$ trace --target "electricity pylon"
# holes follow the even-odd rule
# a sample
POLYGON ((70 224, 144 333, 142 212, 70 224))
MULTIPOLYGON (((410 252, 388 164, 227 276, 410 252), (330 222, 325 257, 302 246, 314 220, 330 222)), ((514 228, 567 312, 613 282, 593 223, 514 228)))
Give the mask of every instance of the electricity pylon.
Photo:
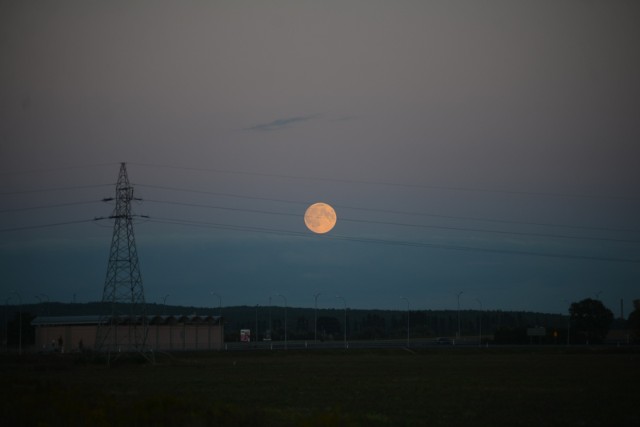
POLYGON ((113 233, 102 299, 103 306, 109 305, 111 311, 109 315, 102 316, 98 326, 96 337, 96 351, 109 352, 109 358, 112 352, 127 352, 144 351, 147 334, 148 325, 146 313, 144 292, 135 241, 133 225, 133 215, 130 202, 141 199, 134 198, 134 190, 129 181, 125 163, 121 163, 116 189, 115 198, 108 198, 103 201, 115 200, 115 207, 110 219, 114 219, 113 233))

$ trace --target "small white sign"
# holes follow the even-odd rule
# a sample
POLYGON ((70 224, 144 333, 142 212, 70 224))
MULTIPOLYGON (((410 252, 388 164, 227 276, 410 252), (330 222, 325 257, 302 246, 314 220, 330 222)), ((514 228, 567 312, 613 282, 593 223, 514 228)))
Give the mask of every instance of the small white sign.
POLYGON ((546 334, 546 328, 542 327, 535 327, 533 328, 528 328, 527 331, 527 335, 530 336, 545 336, 546 334))

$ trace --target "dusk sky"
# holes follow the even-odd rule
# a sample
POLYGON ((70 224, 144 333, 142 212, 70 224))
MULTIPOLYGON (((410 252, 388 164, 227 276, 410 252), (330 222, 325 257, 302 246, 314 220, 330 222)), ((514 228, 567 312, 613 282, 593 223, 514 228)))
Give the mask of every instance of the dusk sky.
POLYGON ((281 293, 290 306, 312 307, 319 291, 318 307, 341 308, 339 294, 350 308, 406 309, 405 296, 413 309, 454 309, 461 290, 461 309, 518 310, 566 313, 570 302, 596 296, 618 316, 622 298, 627 316, 640 288, 640 6, 636 1, 259 1, 1 1, 0 5, 0 303, 18 291, 24 302, 101 300, 113 223, 93 218, 110 216, 114 206, 100 200, 114 196, 120 162, 125 162, 139 201, 132 206, 136 214, 150 216, 134 222, 146 302, 188 305, 218 307, 217 292, 225 305, 282 304, 281 293), (316 202, 330 203, 338 215, 336 227, 324 236, 308 231, 302 218, 307 207, 316 202))

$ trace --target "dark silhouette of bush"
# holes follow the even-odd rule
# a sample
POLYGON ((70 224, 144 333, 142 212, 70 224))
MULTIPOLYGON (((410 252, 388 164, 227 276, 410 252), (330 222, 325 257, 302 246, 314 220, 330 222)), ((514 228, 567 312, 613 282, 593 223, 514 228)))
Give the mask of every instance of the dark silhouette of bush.
POLYGON ((640 299, 633 300, 634 307, 634 311, 631 312, 628 319, 628 323, 629 329, 635 341, 640 340, 640 299))
POLYGON ((576 331, 577 334, 583 338, 586 344, 598 344, 603 342, 608 332, 614 316, 612 312, 603 305, 601 301, 589 298, 571 304, 570 311, 572 329, 576 331))

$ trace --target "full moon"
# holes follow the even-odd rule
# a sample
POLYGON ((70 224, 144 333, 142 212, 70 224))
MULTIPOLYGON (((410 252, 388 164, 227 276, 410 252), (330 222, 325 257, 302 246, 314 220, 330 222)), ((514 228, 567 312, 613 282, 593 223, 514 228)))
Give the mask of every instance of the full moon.
POLYGON ((335 211, 331 206, 325 203, 315 203, 308 207, 304 216, 304 221, 308 229, 315 233, 322 234, 326 233, 334 227, 337 219, 335 211))

